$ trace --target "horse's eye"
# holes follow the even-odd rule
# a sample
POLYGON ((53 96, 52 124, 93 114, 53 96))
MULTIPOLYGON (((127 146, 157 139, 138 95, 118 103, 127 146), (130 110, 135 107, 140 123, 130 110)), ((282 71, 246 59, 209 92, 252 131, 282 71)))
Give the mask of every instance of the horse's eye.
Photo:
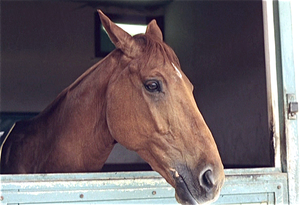
POLYGON ((144 85, 146 89, 150 92, 160 92, 161 90, 160 83, 156 80, 148 80, 144 85))

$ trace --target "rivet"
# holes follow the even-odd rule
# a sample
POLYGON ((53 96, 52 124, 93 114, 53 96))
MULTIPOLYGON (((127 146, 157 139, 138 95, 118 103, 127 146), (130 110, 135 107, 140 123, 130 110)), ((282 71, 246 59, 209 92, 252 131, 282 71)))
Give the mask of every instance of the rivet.
POLYGON ((277 189, 281 189, 281 186, 279 185, 278 184, 277 189))
POLYGON ((82 194, 80 194, 80 198, 84 198, 84 195, 82 194))
POLYGON ((156 195, 156 191, 154 191, 153 190, 152 195, 156 195))

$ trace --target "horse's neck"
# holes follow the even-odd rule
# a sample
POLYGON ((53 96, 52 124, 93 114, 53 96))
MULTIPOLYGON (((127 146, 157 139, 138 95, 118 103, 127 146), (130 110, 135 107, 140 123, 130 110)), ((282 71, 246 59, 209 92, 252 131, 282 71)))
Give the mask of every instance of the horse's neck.
POLYGON ((55 148, 57 152, 68 150, 67 161, 77 161, 79 169, 88 167, 92 170, 85 170, 88 171, 95 171, 102 167, 112 149, 114 144, 114 140, 110 134, 106 121, 106 102, 105 97, 108 84, 110 77, 113 75, 115 68, 111 67, 117 63, 112 64, 112 58, 106 58, 95 65, 88 70, 58 96, 53 103, 48 106, 41 114, 39 117, 47 128, 47 136, 56 142, 55 148), (74 157, 74 159, 70 159, 70 155, 74 157))

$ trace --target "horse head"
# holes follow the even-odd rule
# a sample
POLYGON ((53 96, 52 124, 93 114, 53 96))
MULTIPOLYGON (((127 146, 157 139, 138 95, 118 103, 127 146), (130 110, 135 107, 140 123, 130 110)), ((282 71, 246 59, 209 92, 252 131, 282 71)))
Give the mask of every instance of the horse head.
POLYGON ((193 94, 193 86, 181 69, 178 59, 172 49, 164 43, 161 31, 154 20, 149 23, 145 34, 138 34, 133 37, 116 25, 100 11, 98 11, 102 22, 111 40, 117 48, 112 55, 120 56, 117 62, 118 66, 109 82, 106 94, 106 119, 109 130, 113 138, 128 149, 136 151, 153 169, 161 174, 175 189, 177 201, 184 204, 199 204, 214 201, 218 197, 225 178, 223 167, 215 141, 196 104, 193 94))

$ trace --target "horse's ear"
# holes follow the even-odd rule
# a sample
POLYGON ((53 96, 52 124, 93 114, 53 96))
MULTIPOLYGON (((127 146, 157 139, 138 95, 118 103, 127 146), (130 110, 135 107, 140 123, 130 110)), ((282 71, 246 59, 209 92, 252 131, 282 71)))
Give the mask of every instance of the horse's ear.
POLYGON ((163 41, 163 36, 161 31, 158 25, 157 24, 156 20, 152 20, 148 25, 146 30, 146 34, 158 39, 162 41, 163 41))
POLYGON ((133 43, 134 45, 134 40, 132 36, 125 31, 119 27, 114 23, 100 10, 98 10, 98 13, 100 17, 102 24, 104 27, 108 35, 112 42, 116 47, 120 49, 126 54, 130 56, 132 49, 133 43))

